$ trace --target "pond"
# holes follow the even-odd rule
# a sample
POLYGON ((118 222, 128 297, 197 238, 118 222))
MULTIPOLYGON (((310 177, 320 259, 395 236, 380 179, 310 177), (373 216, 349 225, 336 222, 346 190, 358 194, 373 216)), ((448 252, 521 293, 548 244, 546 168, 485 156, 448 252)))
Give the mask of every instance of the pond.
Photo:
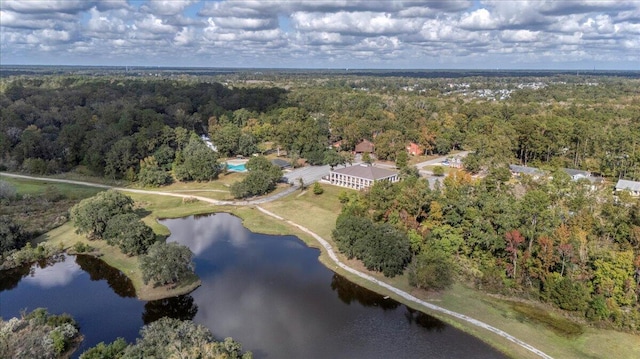
POLYGON ((47 307, 52 314, 67 312, 77 319, 86 338, 82 349, 77 354, 101 341, 111 341, 120 336, 132 342, 142 325, 164 316, 193 320, 208 327, 217 338, 232 337, 240 342, 258 358, 506 358, 502 354, 477 339, 438 320, 354 284, 324 267, 318 260, 319 251, 308 247, 296 237, 263 235, 249 232, 237 218, 227 213, 162 221, 173 232, 169 240, 188 245, 195 254, 196 270, 202 281, 202 286, 190 294, 165 300, 145 302, 135 299, 128 279, 99 260, 85 256, 67 256, 63 259, 2 274, 0 282, 0 315, 5 319, 19 315, 21 310, 47 307))

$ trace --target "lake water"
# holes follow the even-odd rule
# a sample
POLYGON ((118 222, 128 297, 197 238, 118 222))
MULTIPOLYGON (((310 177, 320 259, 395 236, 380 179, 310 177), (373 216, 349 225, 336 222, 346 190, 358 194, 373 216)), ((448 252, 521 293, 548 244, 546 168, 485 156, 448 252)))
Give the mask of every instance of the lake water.
POLYGON ((0 281, 0 316, 6 319, 20 315, 20 310, 46 306, 51 313, 69 313, 79 321, 85 340, 81 351, 102 341, 110 342, 119 336, 134 342, 141 326, 163 316, 193 320, 210 328, 217 338, 232 337, 259 358, 505 358, 502 354, 475 338, 431 317, 351 283, 327 269, 318 260, 319 251, 308 247, 296 237, 255 234, 243 227, 239 219, 227 213, 162 221, 173 232, 169 240, 188 245, 195 254, 196 270, 202 281, 202 286, 189 295, 158 301, 145 302, 135 299, 130 283, 126 277, 96 259, 85 256, 68 256, 56 263, 22 268, 12 273, 3 272, 0 281))

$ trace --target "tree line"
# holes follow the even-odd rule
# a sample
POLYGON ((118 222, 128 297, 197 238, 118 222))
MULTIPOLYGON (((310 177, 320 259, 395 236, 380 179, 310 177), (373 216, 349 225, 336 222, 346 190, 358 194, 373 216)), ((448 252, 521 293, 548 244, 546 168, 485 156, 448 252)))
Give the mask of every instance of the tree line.
POLYGON ((344 204, 333 235, 340 251, 347 256, 361 259, 367 268, 380 271, 389 276, 407 272, 409 283, 419 288, 442 289, 456 280, 471 283, 481 290, 540 300, 595 322, 633 331, 640 330, 640 203, 625 193, 615 196, 608 190, 594 190, 587 180, 574 181, 563 171, 554 172, 552 178, 511 180, 507 168, 492 168, 487 176, 481 179, 474 179, 464 172, 452 173, 432 188, 425 179, 412 176, 399 183, 379 182, 363 193, 342 194, 341 199, 344 204))
POLYGON ((162 185, 169 178, 156 170, 174 171, 175 179, 188 180, 194 177, 183 166, 195 149, 189 145, 192 133, 209 136, 217 147, 219 156, 249 155, 281 148, 291 159, 304 158, 311 164, 323 164, 328 146, 339 141, 341 150, 350 151, 363 139, 374 141, 377 159, 396 160, 409 141, 419 144, 429 154, 447 154, 454 149, 474 150, 475 170, 492 163, 518 163, 535 166, 581 168, 612 178, 640 179, 640 127, 637 79, 597 77, 568 81, 566 77, 544 78, 548 85, 539 89, 517 89, 518 82, 531 81, 527 78, 513 78, 506 82, 485 78, 436 79, 354 78, 352 86, 336 86, 335 80, 320 82, 302 77, 286 90, 276 87, 231 87, 190 78, 179 80, 50 76, 44 77, 3 79, 0 105, 0 167, 37 173, 55 173, 80 167, 94 174, 133 180, 140 176, 145 183, 162 185), (478 88, 515 87, 509 98, 496 101, 444 89, 457 84, 478 88), (418 91, 402 90, 408 86, 418 91))

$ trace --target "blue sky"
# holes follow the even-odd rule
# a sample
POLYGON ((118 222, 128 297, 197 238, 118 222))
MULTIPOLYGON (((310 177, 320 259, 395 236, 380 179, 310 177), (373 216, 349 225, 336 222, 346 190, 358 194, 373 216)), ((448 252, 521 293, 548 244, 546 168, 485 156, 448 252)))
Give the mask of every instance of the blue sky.
POLYGON ((228 0, 210 1, 188 0, 43 0, 1 0, 0 5, 0 64, 77 65, 115 65, 296 68, 500 69, 619 69, 640 70, 640 1, 598 1, 566 0, 562 1, 454 0, 447 1, 285 0, 228 0))

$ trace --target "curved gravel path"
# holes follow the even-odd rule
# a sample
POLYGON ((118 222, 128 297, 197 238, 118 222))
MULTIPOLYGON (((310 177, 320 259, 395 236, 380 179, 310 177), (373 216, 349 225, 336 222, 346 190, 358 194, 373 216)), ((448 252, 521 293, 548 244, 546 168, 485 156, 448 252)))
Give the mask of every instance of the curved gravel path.
POLYGON ((330 243, 315 233, 305 227, 279 216, 257 205, 256 208, 267 215, 287 223, 310 235, 318 241, 326 250, 333 262, 341 268, 361 278, 374 283, 410 301, 428 308, 434 311, 446 314, 492 332, 516 344, 545 359, 551 359, 553 358, 540 350, 509 334, 484 322, 475 319, 463 314, 455 312, 422 300, 388 284, 348 266, 339 260, 330 243))
POLYGON ((434 311, 446 314, 492 332, 520 346, 542 358, 549 359, 554 359, 540 350, 509 334, 484 322, 475 319, 463 314, 452 311, 417 298, 408 293, 403 291, 362 272, 356 270, 341 262, 334 251, 332 245, 322 237, 303 226, 283 218, 259 206, 258 204, 266 203, 283 197, 297 190, 298 186, 293 186, 284 191, 271 196, 255 200, 243 201, 224 201, 198 196, 169 192, 135 189, 105 185, 81 181, 37 177, 0 172, 0 176, 37 180, 52 182, 73 184, 108 189, 113 189, 126 192, 146 194, 152 194, 184 198, 194 198, 198 200, 216 205, 256 205, 256 208, 265 214, 274 218, 285 222, 312 236, 323 246, 334 263, 343 269, 361 278, 376 284, 414 303, 421 305, 434 311))
MULTIPOLYGON (((216 205, 255 205, 270 202, 282 198, 296 191, 300 187, 295 185, 292 186, 283 191, 270 196, 253 200, 237 201, 232 201, 218 200, 205 197, 186 194, 181 193, 161 191, 137 189, 113 186, 102 184, 72 180, 30 176, 3 172, 0 172, 0 176, 44 181, 51 182, 73 184, 99 188, 110 189, 126 192, 144 194, 151 194, 183 198, 191 198, 216 205)), ((194 190, 199 192, 203 192, 208 190, 194 190)))

